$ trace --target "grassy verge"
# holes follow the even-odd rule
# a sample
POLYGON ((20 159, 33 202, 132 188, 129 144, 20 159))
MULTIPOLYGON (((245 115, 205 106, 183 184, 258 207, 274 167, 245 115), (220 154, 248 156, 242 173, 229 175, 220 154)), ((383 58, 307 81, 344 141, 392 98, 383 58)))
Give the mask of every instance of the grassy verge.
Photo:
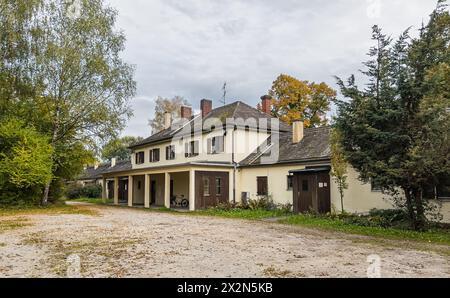
POLYGON ((220 209, 207 209, 209 210, 198 211, 191 213, 193 214, 207 216, 215 216, 227 218, 247 219, 250 220, 258 220, 277 217, 282 217, 287 215, 286 213, 280 210, 259 210, 237 209, 224 210, 220 209))
POLYGON ((292 215, 290 216, 279 220, 279 222, 285 224, 302 226, 346 233, 391 239, 411 240, 429 243, 443 244, 450 245, 450 231, 443 229, 432 229, 428 231, 420 232, 409 230, 392 228, 372 227, 360 226, 353 224, 346 223, 337 219, 331 219, 324 217, 318 217, 307 215, 292 215))
POLYGON ((16 218, 18 219, 8 220, 0 220, 0 234, 10 230, 17 229, 30 225, 30 224, 27 219, 21 218, 16 218))
POLYGON ((105 203, 102 198, 94 198, 96 199, 90 198, 80 198, 78 199, 74 199, 69 201, 78 202, 89 203, 101 205, 109 204, 113 204, 113 200, 108 199, 105 203))
POLYGON ((75 206, 67 205, 64 203, 59 203, 57 204, 51 204, 45 207, 39 206, 31 206, 9 207, 0 207, 0 216, 11 216, 28 215, 43 214, 48 215, 71 214, 94 215, 98 214, 94 211, 89 209, 82 206, 75 206))

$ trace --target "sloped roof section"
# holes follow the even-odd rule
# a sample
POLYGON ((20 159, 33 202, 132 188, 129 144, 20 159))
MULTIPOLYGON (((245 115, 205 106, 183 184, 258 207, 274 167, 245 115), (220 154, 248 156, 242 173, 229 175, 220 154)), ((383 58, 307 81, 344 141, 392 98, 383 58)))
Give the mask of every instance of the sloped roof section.
POLYGON ((285 163, 329 159, 331 154, 330 143, 330 127, 323 127, 319 128, 315 128, 305 129, 304 134, 304 138, 298 144, 294 144, 292 140, 292 132, 280 132, 278 141, 274 138, 270 137, 269 145, 265 144, 262 145, 239 164, 242 167, 268 164, 285 163), (270 152, 274 146, 279 146, 279 156, 278 160, 266 161, 262 158, 266 155, 271 153, 270 152))
POLYGON ((96 168, 93 166, 87 167, 84 171, 78 178, 78 180, 93 180, 102 178, 102 173, 107 169, 110 167, 111 163, 102 163, 96 168))
POLYGON ((279 121, 279 126, 275 127, 272 120, 277 119, 262 112, 257 109, 246 104, 240 101, 236 101, 236 102, 214 109, 199 122, 200 116, 192 117, 190 121, 183 119, 174 120, 172 127, 161 131, 129 147, 132 148, 136 148, 141 146, 168 140, 177 134, 177 136, 181 136, 183 134, 188 134, 200 132, 206 132, 210 130, 206 129, 214 123, 213 119, 218 119, 224 125, 236 125, 243 129, 246 127, 254 129, 264 129, 271 130, 272 128, 281 131, 291 131, 291 127, 283 122, 279 121))
POLYGON ((118 161, 114 167, 109 167, 102 172, 102 174, 112 173, 119 172, 127 171, 132 169, 132 165, 130 160, 127 160, 123 161, 118 161))

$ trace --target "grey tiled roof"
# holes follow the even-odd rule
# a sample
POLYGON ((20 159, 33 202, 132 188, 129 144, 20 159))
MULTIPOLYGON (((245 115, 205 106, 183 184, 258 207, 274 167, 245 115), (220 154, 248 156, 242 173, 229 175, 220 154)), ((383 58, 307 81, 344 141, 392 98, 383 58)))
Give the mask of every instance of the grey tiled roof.
POLYGON ((102 178, 102 176, 103 172, 109 168, 110 168, 111 163, 103 163, 98 166, 98 168, 93 167, 87 167, 84 171, 78 178, 78 180, 93 180, 102 178))
MULTIPOLYGON (((260 119, 277 119, 256 109, 240 101, 235 101, 237 102, 213 109, 201 122, 195 120, 199 119, 194 117, 190 121, 191 129, 191 133, 201 131, 206 121, 214 119, 219 119, 224 124, 238 125, 241 124, 237 119, 244 120, 255 119, 255 121, 251 121, 245 122, 245 126, 255 129, 260 128, 260 119), (230 119, 233 121, 225 122, 230 119)), ((163 130, 131 146, 130 148, 135 148, 141 146, 159 142, 167 140, 171 138, 180 131, 180 128, 188 122, 184 119, 179 119, 173 123, 171 128, 163 130)), ((279 131, 290 131, 292 127, 280 121, 279 126, 279 131)), ((268 121, 267 125, 267 129, 271 130, 271 121, 268 121)), ((185 133, 189 134, 189 130, 185 133)))
POLYGON ((132 169, 132 165, 130 160, 125 160, 127 161, 118 161, 114 167, 110 167, 106 169, 101 173, 103 174, 119 172, 127 171, 132 169))
POLYGON ((268 150, 267 145, 262 145, 240 163, 240 166, 246 167, 247 166, 253 166, 267 164, 283 163, 329 159, 331 153, 329 140, 331 128, 329 127, 323 127, 319 128, 304 129, 304 138, 297 145, 292 142, 292 132, 280 132, 278 142, 274 137, 274 141, 268 142, 273 144, 269 146, 279 146, 279 157, 277 161, 266 162, 262 163, 262 154, 268 150))

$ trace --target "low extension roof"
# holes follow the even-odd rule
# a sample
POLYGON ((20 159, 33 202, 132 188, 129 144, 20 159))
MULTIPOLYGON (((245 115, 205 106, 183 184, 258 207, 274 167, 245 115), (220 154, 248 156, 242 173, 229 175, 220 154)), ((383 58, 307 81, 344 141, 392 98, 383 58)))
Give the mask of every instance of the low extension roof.
POLYGON ((298 144, 294 144, 292 140, 292 132, 280 132, 278 141, 275 137, 270 137, 269 145, 265 144, 262 145, 239 164, 243 167, 284 163, 300 162, 324 160, 329 159, 331 154, 330 143, 329 141, 331 128, 329 127, 322 127, 320 128, 310 128, 304 130, 304 137, 298 144), (262 158, 275 146, 279 146, 279 158, 275 161, 266 161, 262 158))

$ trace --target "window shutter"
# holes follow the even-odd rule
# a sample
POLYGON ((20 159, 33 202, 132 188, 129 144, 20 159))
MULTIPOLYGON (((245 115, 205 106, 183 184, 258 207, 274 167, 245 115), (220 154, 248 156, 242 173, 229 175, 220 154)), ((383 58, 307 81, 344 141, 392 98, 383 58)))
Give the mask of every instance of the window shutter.
POLYGON ((194 155, 198 155, 199 153, 199 141, 195 141, 194 144, 194 155))
POLYGON ((223 153, 224 151, 224 136, 221 136, 217 138, 216 142, 217 152, 219 153, 223 153))
POLYGON ((153 161, 158 162, 160 161, 160 149, 156 149, 155 152, 155 160, 153 161))
POLYGON ((210 138, 208 139, 207 140, 207 154, 212 154, 212 139, 210 138))
POLYGON ((185 157, 189 157, 189 153, 190 143, 185 143, 185 157))
POLYGON ((153 150, 150 150, 149 155, 149 159, 150 163, 153 162, 153 150))
POLYGON ((166 146, 165 150, 166 160, 170 160, 170 146, 166 146))

